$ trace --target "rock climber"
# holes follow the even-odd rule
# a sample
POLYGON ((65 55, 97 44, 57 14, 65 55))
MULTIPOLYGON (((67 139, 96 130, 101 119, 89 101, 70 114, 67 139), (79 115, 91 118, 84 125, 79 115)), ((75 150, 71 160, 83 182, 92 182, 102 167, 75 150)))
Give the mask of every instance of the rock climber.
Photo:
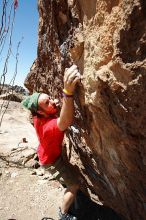
POLYGON ((23 106, 31 111, 33 118, 34 125, 39 141, 39 145, 37 151, 38 156, 40 165, 46 170, 47 170, 58 180, 63 184, 67 186, 61 207, 59 209, 59 220, 77 220, 77 218, 68 212, 71 205, 75 199, 77 192, 79 189, 79 182, 76 176, 69 166, 63 161, 62 156, 62 144, 65 130, 71 125, 73 121, 74 111, 74 103, 73 96, 76 86, 80 81, 81 76, 76 65, 73 65, 65 71, 64 76, 63 102, 59 118, 56 115, 58 111, 58 107, 59 102, 55 98, 54 100, 50 99, 49 95, 44 93, 40 93, 36 92, 22 101, 23 106))

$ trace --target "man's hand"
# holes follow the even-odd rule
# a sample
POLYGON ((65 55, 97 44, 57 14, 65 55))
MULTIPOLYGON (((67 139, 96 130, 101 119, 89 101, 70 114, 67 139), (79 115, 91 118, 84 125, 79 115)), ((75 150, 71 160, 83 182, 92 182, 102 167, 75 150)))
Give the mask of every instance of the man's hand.
POLYGON ((73 94, 75 89, 76 84, 79 82, 80 82, 81 76, 76 65, 72 65, 71 67, 65 70, 64 77, 64 88, 69 94, 73 94))

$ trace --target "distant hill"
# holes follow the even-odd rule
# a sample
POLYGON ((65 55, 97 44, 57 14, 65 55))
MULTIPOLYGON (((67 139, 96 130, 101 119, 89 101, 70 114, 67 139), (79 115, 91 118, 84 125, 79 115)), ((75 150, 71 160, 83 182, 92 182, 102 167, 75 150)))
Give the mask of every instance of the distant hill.
POLYGON ((28 95, 28 91, 24 88, 21 86, 15 85, 13 86, 5 84, 6 85, 0 85, 0 99, 4 100, 8 100, 12 101, 21 102, 24 97, 24 96, 28 95))
POLYGON ((7 84, 1 85, 0 83, 0 89, 1 95, 6 93, 10 93, 8 92, 12 93, 13 92, 18 93, 23 95, 27 95, 28 93, 28 91, 24 88, 21 86, 16 85, 12 86, 7 84))

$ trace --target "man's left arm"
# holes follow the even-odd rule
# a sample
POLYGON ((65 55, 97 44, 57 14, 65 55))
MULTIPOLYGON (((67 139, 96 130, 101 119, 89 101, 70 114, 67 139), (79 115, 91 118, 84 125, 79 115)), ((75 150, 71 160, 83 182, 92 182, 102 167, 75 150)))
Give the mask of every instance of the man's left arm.
POLYGON ((57 121, 57 124, 60 130, 63 131, 67 129, 72 123, 74 114, 74 103, 73 96, 75 88, 77 83, 80 82, 80 74, 78 70, 76 65, 72 65, 66 72, 65 70, 64 79, 64 90, 63 104, 61 109, 60 116, 57 121))

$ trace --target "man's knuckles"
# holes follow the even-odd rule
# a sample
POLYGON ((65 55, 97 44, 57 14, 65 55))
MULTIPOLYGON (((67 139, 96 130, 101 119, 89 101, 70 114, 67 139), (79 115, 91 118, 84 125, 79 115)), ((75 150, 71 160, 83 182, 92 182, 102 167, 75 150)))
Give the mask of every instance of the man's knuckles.
POLYGON ((76 65, 74 65, 70 67, 67 71, 68 74, 72 74, 75 70, 78 70, 76 65))

